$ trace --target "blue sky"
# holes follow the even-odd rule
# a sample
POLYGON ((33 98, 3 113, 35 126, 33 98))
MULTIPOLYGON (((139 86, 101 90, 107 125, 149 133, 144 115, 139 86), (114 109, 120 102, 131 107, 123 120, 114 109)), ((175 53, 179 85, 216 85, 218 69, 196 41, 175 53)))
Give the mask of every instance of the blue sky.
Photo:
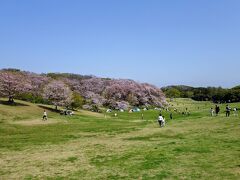
POLYGON ((232 87, 240 83, 240 0, 133 0, 35 0, 0 0, 0 68, 12 67, 35 72, 67 72, 117 78, 127 78, 136 80, 140 82, 148 82, 160 86, 176 84, 182 84, 196 86, 215 86, 232 87))

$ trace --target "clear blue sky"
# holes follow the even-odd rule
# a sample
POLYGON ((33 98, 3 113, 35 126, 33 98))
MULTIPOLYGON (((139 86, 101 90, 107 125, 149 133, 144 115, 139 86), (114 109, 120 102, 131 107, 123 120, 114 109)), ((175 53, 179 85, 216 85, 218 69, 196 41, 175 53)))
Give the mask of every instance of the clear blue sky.
POLYGON ((148 82, 160 86, 175 84, 181 84, 197 86, 218 86, 229 87, 240 84, 240 0, 235 0, 0 0, 0 68, 12 67, 35 72, 69 72, 83 74, 92 74, 98 76, 118 78, 128 78, 143 82, 148 82))

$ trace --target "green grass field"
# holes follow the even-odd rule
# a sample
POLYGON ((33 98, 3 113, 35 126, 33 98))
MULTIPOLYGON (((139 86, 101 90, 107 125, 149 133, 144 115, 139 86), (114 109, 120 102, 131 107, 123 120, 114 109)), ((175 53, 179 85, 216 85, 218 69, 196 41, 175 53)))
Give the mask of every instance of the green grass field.
MULTIPOLYGON (((159 111, 151 110, 144 112, 144 120, 141 119, 141 113, 118 113, 118 117, 114 117, 113 113, 108 115, 105 119, 104 114, 100 114, 84 111, 77 112, 77 114, 71 117, 62 116, 57 113, 48 110, 49 120, 44 123, 41 119, 43 108, 35 104, 18 101, 18 106, 12 106, 0 104, 0 179, 8 180, 11 179, 239 179, 240 175, 240 117, 234 117, 226 118, 224 112, 225 105, 221 105, 221 114, 217 117, 210 117, 209 108, 215 106, 209 102, 198 102, 187 99, 177 99, 171 103, 171 109, 177 108, 179 112, 184 111, 187 107, 190 112, 190 116, 184 116, 180 113, 173 113, 174 120, 169 120, 169 112, 163 112, 167 120, 166 128, 160 128, 156 121, 159 111)), ((232 108, 235 106, 240 107, 240 104, 230 104, 232 108)))

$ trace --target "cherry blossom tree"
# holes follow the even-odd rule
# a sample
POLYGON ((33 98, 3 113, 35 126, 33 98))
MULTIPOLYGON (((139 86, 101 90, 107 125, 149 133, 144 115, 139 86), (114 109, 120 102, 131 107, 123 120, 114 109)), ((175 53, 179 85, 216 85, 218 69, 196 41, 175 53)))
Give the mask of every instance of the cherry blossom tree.
POLYGON ((40 75, 33 73, 27 72, 26 74, 26 78, 30 80, 29 81, 31 85, 31 93, 36 96, 38 96, 42 94, 42 91, 45 85, 48 84, 48 83, 51 79, 44 75, 40 75))
POLYGON ((49 101, 50 101, 54 106, 55 104, 56 110, 58 106, 65 106, 65 107, 69 106, 72 102, 72 92, 68 86, 64 83, 63 82, 58 80, 55 80, 51 82, 44 88, 43 93, 43 98, 49 101))
POLYGON ((0 71, 0 95, 3 97, 7 97, 9 98, 9 102, 12 103, 14 102, 14 96, 17 94, 19 94, 27 92, 32 88, 30 83, 27 78, 25 78, 23 74, 15 72, 7 71, 0 71))
POLYGON ((149 84, 145 83, 143 84, 142 84, 144 89, 143 92, 147 95, 144 97, 148 97, 148 102, 149 104, 161 107, 167 105, 167 102, 164 94, 161 89, 149 84))
POLYGON ((78 93, 86 100, 87 104, 97 105, 98 106, 102 106, 106 101, 106 100, 103 95, 102 97, 102 92, 104 91, 106 84, 106 82, 99 78, 94 78, 96 77, 89 79, 77 80, 79 79, 65 79, 65 82, 70 86, 73 91, 78 93))
POLYGON ((121 102, 116 102, 116 106, 115 109, 122 110, 128 110, 129 106, 130 106, 128 102, 124 101, 119 101, 121 102))

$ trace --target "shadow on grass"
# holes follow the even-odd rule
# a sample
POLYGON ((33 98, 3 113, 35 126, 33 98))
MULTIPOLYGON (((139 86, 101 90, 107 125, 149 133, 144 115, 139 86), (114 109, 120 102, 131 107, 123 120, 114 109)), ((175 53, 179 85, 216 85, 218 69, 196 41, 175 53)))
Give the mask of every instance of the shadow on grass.
POLYGON ((21 103, 16 102, 12 102, 0 100, 0 104, 11 106, 29 106, 29 105, 21 103))
POLYGON ((134 141, 158 141, 163 138, 168 139, 185 139, 184 135, 182 134, 167 134, 166 132, 164 133, 155 133, 148 136, 141 136, 126 138, 123 140, 134 141))
POLYGON ((38 107, 39 107, 46 110, 53 112, 60 113, 61 111, 62 110, 51 108, 52 107, 47 107, 43 105, 38 105, 38 107))

